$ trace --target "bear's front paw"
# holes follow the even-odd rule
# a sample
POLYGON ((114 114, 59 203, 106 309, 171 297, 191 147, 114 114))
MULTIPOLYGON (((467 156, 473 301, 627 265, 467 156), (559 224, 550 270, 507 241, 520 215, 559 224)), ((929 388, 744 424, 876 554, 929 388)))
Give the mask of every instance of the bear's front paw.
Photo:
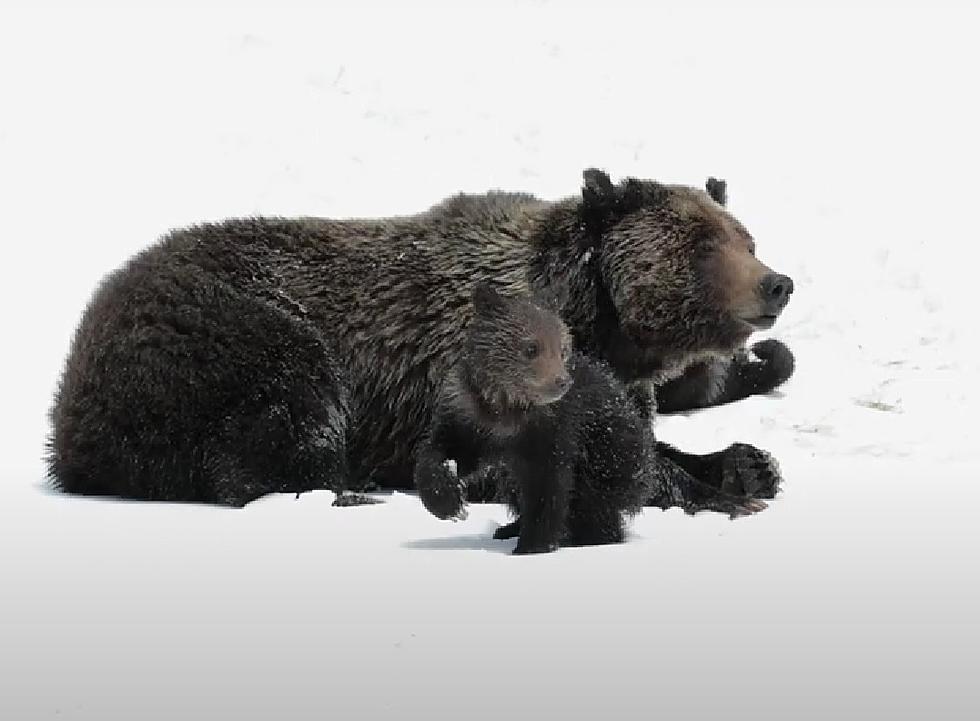
POLYGON ((425 508, 436 517, 443 520, 465 520, 467 513, 465 507, 465 485, 448 466, 443 465, 436 468, 430 478, 419 487, 419 496, 425 508))
POLYGON ((724 450, 721 466, 721 490, 726 493, 754 498, 774 498, 780 487, 782 479, 778 464, 769 453, 744 443, 736 443, 724 450))
POLYGON ((766 339, 751 346, 752 353, 760 360, 756 363, 759 367, 758 386, 755 393, 766 393, 773 390, 791 377, 795 368, 795 360, 793 354, 786 345, 776 339, 766 339))

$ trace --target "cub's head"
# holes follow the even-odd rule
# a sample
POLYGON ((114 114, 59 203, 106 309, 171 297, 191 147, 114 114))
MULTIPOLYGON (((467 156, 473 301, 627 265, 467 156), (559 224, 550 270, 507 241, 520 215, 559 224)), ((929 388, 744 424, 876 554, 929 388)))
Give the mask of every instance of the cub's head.
POLYGON ((549 404, 560 399, 570 387, 572 382, 567 365, 571 344, 568 329, 555 312, 530 298, 504 295, 487 282, 481 282, 473 290, 473 318, 467 330, 465 355, 468 373, 481 394, 496 405, 525 408, 549 404))
POLYGON ((578 210, 581 225, 589 235, 597 254, 599 277, 615 315, 617 330, 633 347, 665 356, 729 351, 741 345, 752 331, 771 327, 789 301, 794 286, 791 279, 770 269, 757 257, 755 241, 745 227, 726 210, 726 182, 709 178, 705 190, 627 178, 615 186, 606 174, 595 169, 584 172, 583 196, 578 210))

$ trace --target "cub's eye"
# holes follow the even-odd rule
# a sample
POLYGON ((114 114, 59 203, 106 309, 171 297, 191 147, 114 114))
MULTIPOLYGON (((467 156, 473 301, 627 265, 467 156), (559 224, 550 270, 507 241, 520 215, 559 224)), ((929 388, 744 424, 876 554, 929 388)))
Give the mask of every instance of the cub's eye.
POLYGON ((569 345, 564 345, 561 352, 563 362, 564 361, 567 361, 571 354, 571 349, 569 345))
POLYGON ((535 341, 530 341, 525 344, 522 350, 523 354, 528 360, 532 360, 537 357, 540 351, 539 345, 535 341))
POLYGON ((753 256, 757 255, 756 254, 756 245, 754 242, 749 244, 749 253, 753 256))

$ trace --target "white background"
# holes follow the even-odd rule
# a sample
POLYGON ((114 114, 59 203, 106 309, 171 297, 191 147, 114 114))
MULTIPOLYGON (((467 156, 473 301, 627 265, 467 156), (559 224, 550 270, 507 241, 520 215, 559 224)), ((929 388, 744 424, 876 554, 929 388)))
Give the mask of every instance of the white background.
POLYGON ((170 4, 4 4, 0 10, 0 384, 0 717, 6 718, 531 718, 976 718, 978 699, 978 505, 976 268, 978 13, 967 4, 774 4, 506 2, 451 6, 368 3, 351 6, 170 4), (498 506, 475 507, 464 524, 439 523, 406 494, 375 507, 333 510, 329 492, 266 498, 242 510, 68 498, 43 490, 41 458, 49 401, 75 325, 99 278, 173 226, 245 214, 376 216, 417 212, 452 192, 504 188, 555 198, 577 194, 584 166, 697 186, 710 174, 729 180, 730 208, 754 234, 764 261, 795 278, 797 293, 772 334, 795 349, 798 373, 779 393, 659 423, 660 437, 696 452, 740 440, 766 447, 782 462, 786 490, 762 515, 737 521, 649 509, 637 520, 629 544, 516 559, 488 534, 506 515, 498 506))

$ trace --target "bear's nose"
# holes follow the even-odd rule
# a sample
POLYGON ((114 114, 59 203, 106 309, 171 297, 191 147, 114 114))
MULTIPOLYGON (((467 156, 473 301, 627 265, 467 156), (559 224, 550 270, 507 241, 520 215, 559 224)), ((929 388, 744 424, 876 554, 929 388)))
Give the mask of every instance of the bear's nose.
POLYGON ((768 310, 779 312, 788 302, 790 296, 795 288, 791 277, 772 272, 767 274, 761 281, 761 290, 764 301, 768 310))

